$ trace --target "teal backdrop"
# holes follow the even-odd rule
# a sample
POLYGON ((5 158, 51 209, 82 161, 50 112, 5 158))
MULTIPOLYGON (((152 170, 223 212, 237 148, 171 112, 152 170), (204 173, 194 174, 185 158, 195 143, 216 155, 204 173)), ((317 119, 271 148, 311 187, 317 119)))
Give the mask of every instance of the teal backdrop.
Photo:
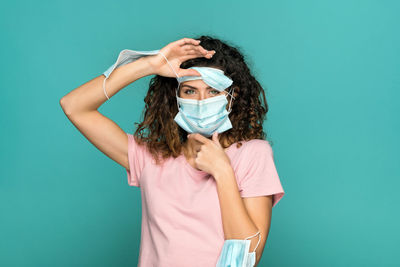
MULTIPOLYGON (((119 52, 124 49, 143 50, 159 49, 175 40, 204 34, 220 38, 242 50, 253 73, 265 89, 270 110, 264 126, 273 143, 275 162, 286 195, 273 210, 272 223, 267 243, 259 266, 400 266, 399 252, 400 150, 399 134, 400 126, 400 66, 399 1, 346 0, 326 1, 62 1, 6 1, 0 11, 1 43, 0 85, 1 89, 0 228, 0 266, 136 266, 139 253, 141 213, 140 188, 128 186, 125 169, 99 151, 69 121, 60 107, 59 100, 70 91, 99 75, 114 63, 119 52)), ((143 100, 151 77, 145 77, 121 90, 98 110, 128 132, 134 132, 134 122, 138 122, 144 105, 143 100)))

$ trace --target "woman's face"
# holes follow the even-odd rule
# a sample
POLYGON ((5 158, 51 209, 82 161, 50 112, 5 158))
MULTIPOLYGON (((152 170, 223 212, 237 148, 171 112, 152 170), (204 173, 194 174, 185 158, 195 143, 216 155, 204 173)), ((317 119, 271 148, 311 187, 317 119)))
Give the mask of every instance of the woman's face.
POLYGON ((202 80, 189 80, 191 81, 186 81, 180 84, 179 97, 184 98, 190 99, 201 100, 223 94, 226 94, 226 90, 221 92, 211 87, 202 80))

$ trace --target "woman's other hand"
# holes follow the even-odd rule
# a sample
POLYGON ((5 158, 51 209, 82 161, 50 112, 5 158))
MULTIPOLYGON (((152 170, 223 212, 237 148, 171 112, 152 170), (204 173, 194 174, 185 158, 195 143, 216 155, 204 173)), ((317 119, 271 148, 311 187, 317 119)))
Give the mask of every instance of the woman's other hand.
POLYGON ((172 42, 167 45, 160 50, 165 56, 169 60, 167 61, 160 52, 156 55, 147 56, 143 58, 148 62, 153 74, 159 75, 167 77, 176 77, 176 75, 172 69, 172 67, 179 76, 179 77, 186 76, 201 76, 196 70, 190 69, 181 69, 180 66, 184 61, 194 58, 199 57, 205 57, 209 59, 215 54, 214 50, 209 51, 205 49, 200 45, 200 41, 195 39, 189 38, 182 38, 182 39, 172 42), (171 66, 168 63, 169 62, 171 66))

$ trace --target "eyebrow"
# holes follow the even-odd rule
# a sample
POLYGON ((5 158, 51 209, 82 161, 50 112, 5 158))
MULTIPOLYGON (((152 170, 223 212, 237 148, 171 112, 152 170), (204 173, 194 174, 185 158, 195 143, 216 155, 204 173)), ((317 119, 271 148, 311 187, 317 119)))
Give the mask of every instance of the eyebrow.
MULTIPOLYGON (((198 88, 188 85, 182 85, 181 88, 186 87, 188 87, 192 89, 198 89, 198 88)), ((213 88, 209 86, 207 87, 205 88, 207 89, 211 89, 213 88)))

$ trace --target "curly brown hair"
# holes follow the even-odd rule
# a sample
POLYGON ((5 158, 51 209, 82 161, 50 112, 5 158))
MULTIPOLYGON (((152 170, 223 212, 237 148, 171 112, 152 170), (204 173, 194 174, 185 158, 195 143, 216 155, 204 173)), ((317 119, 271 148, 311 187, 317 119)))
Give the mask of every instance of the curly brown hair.
MULTIPOLYGON (((209 59, 202 57, 190 59, 182 63, 180 67, 184 69, 195 66, 200 67, 215 67, 223 70, 225 75, 229 77, 233 80, 233 84, 225 90, 228 91, 231 87, 235 87, 234 94, 235 99, 232 102, 232 108, 229 117, 232 124, 232 128, 224 132, 219 134, 219 140, 224 149, 237 142, 238 149, 242 144, 240 141, 247 141, 253 139, 262 139, 266 140, 267 135, 263 130, 263 122, 268 111, 268 106, 263 88, 251 73, 239 48, 229 45, 228 42, 209 36, 203 35, 195 39, 201 40, 200 45, 207 50, 215 50, 216 52, 213 57, 209 59)), ((184 143, 186 142, 188 133, 180 127, 174 120, 174 118, 178 112, 176 95, 175 94, 178 83, 176 78, 167 77, 156 75, 150 81, 150 85, 146 96, 144 100, 145 104, 145 108, 142 113, 143 121, 135 124, 137 128, 134 134, 135 140, 141 145, 146 145, 148 150, 153 156, 158 165, 162 160, 172 156, 175 158, 181 155, 184 143)))

